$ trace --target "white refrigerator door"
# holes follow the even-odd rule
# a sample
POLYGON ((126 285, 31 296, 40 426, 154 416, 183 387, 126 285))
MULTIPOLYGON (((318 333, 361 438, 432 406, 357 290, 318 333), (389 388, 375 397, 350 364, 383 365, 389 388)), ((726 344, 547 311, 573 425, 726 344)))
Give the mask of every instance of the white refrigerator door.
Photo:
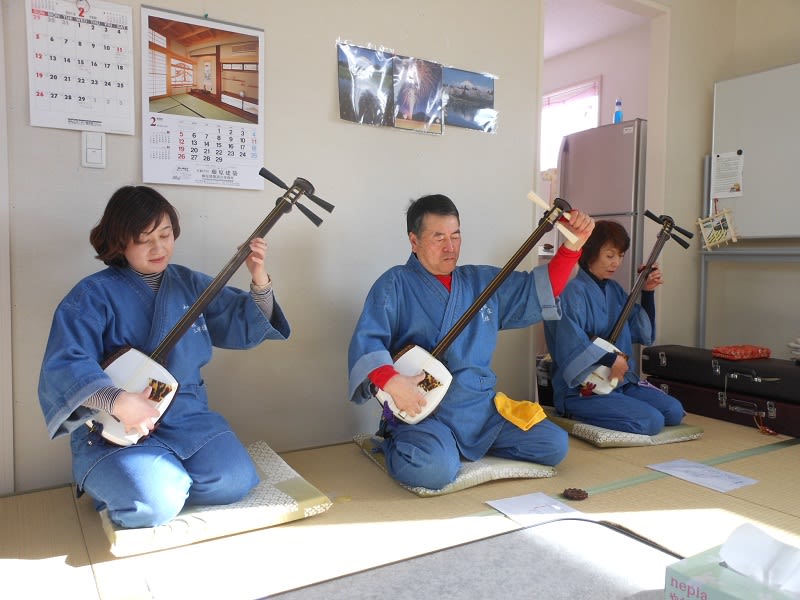
POLYGON ((565 136, 562 144, 558 167, 559 195, 573 207, 595 216, 639 212, 643 210, 646 126, 646 120, 637 119, 616 124, 606 125, 565 136))

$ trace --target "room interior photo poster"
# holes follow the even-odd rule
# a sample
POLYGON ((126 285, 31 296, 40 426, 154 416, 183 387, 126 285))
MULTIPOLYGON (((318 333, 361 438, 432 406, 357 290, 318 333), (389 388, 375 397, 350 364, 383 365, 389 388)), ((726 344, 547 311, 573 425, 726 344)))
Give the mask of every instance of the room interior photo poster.
POLYGON ((258 174, 263 162, 264 66, 264 31, 141 7, 142 47, 142 114, 143 182, 263 190, 265 181, 258 174))

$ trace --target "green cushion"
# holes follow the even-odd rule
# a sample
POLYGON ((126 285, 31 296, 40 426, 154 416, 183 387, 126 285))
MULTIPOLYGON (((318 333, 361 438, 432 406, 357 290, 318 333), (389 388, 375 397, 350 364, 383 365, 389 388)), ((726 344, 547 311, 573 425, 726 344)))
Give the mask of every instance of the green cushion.
MULTIPOLYGON (((462 466, 455 480, 441 489, 436 490, 422 487, 414 487, 400 484, 409 491, 423 497, 437 496, 452 493, 498 479, 529 478, 544 478, 554 476, 556 472, 555 468, 534 463, 490 456, 486 456, 478 461, 470 461, 462 460, 462 466)), ((353 439, 370 459, 383 470, 386 471, 385 457, 379 446, 383 440, 379 436, 367 434, 357 434, 353 439)))
POLYGON ((262 440, 249 445, 248 450, 259 472, 261 481, 246 497, 236 503, 220 506, 195 506, 186 508, 170 522, 157 527, 129 529, 119 527, 110 520, 106 510, 99 512, 103 528, 111 544, 111 552, 118 557, 165 549, 252 530, 264 528, 312 516, 328 510, 332 505, 330 499, 301 477, 262 440))
POLYGON ((552 409, 546 409, 548 416, 555 424, 560 426, 573 436, 584 440, 598 447, 628 447, 657 445, 694 440, 702 437, 704 431, 702 427, 685 424, 665 427, 660 433, 652 436, 617 431, 583 423, 556 415, 552 409))

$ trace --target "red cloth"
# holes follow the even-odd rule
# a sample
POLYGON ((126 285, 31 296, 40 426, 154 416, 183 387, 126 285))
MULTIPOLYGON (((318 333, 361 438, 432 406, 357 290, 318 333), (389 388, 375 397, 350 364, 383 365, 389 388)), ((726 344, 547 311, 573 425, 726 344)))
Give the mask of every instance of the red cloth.
POLYGON ((554 297, 559 296, 568 282, 574 267, 582 254, 582 250, 571 250, 561 245, 555 255, 550 261, 548 265, 548 272, 554 297))
POLYGON ((452 273, 447 275, 435 275, 436 278, 446 287, 448 291, 451 291, 452 279, 452 273))
POLYGON ((719 346, 712 349, 712 357, 721 358, 729 360, 741 360, 763 358, 769 358, 771 354, 770 348, 746 344, 739 345, 719 346))
POLYGON ((383 389, 385 385, 397 372, 392 365, 384 365, 375 369, 367 375, 371 382, 380 389, 383 389))

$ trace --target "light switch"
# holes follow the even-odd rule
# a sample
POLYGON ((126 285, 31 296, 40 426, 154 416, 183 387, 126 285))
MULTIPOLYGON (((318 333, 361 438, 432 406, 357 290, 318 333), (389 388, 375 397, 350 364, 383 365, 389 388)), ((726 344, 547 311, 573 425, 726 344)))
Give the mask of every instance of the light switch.
POLYGON ((91 132, 83 131, 82 136, 81 163, 83 167, 98 168, 106 168, 106 134, 103 132, 91 132))

